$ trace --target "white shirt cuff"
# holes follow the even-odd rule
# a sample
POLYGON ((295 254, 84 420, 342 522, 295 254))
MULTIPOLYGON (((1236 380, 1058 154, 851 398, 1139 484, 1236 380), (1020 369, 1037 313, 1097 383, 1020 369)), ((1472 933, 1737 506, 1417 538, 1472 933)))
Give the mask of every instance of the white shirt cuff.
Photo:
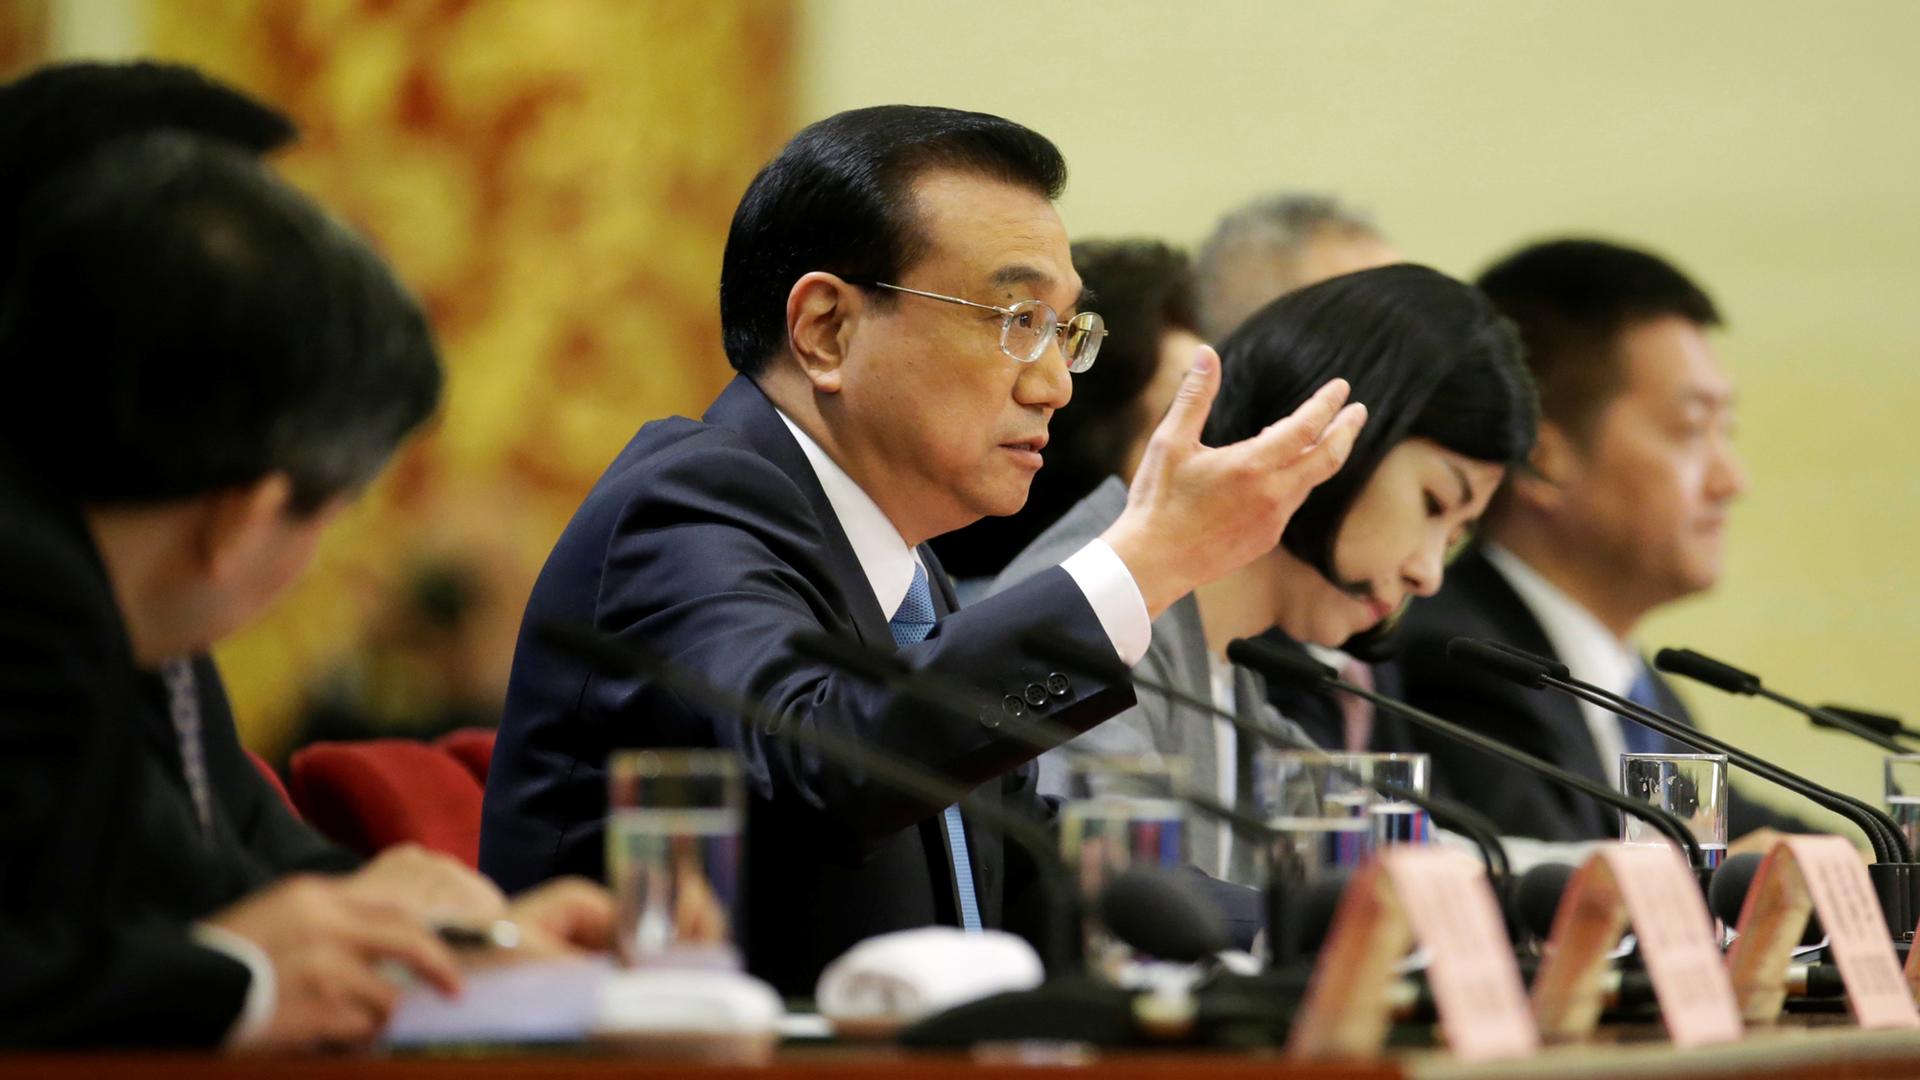
POLYGON ((1142 596, 1125 563, 1104 539, 1096 538, 1061 564, 1081 589, 1123 663, 1132 668, 1144 657, 1151 640, 1151 621, 1142 596))
POLYGON ((244 1048, 256 1042, 262 1037, 274 1011, 276 1000, 276 981, 273 965, 267 954, 251 941, 218 927, 205 924, 194 924, 191 934, 197 944, 221 953, 243 964, 249 970, 250 980, 242 1008, 222 1043, 225 1049, 244 1048))

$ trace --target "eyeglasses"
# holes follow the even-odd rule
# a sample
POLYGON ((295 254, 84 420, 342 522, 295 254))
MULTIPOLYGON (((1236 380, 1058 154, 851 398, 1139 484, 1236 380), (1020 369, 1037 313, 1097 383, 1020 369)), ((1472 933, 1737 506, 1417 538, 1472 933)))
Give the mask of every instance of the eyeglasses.
POLYGON ((1106 332, 1101 315, 1084 311, 1063 324, 1052 307, 1040 300, 1025 300, 1006 307, 984 304, 946 295, 898 286, 878 281, 849 279, 851 284, 888 290, 998 313, 1003 316, 1000 350, 1015 361, 1029 364, 1037 361, 1045 352, 1049 341, 1057 336, 1069 371, 1076 374, 1088 371, 1093 366, 1106 332))

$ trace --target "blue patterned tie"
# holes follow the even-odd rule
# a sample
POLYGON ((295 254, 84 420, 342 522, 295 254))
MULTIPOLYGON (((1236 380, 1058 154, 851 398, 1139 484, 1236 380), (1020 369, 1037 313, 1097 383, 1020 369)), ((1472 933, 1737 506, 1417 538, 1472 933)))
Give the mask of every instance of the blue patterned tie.
MULTIPOLYGON (((1620 723, 1624 747, 1629 753, 1666 754, 1683 752, 1671 739, 1650 727, 1622 717, 1620 723)), ((1643 663, 1639 663, 1637 676, 1626 696, 1628 700, 1650 710, 1659 711, 1660 703, 1652 671, 1643 663)))
MULTIPOLYGON (((897 646, 904 646, 922 641, 929 635, 937 619, 925 569, 916 563, 913 580, 905 597, 888 625, 897 646)), ((966 838, 958 806, 949 806, 942 815, 951 853, 953 873, 957 888, 962 927, 971 933, 982 929, 966 838)))

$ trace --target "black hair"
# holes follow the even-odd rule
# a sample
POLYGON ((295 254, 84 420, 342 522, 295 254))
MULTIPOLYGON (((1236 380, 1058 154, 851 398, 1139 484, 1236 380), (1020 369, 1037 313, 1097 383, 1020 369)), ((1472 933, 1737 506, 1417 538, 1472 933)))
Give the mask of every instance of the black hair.
MULTIPOLYGON (((735 212, 723 257, 719 299, 725 352, 733 369, 754 376, 787 344, 785 304, 795 282, 809 272, 823 271, 858 280, 897 281, 925 251, 926 241, 915 218, 912 185, 921 174, 932 169, 954 169, 1025 187, 1054 200, 1064 188, 1067 168, 1057 148, 1046 138, 1014 122, 987 114, 924 106, 886 105, 842 112, 804 128, 753 179, 735 212)), ((874 293, 875 303, 892 303, 890 295, 874 293)))
POLYGON ((1595 239, 1567 238, 1531 244, 1503 258, 1484 271, 1477 284, 1499 310, 1516 325, 1539 391, 1541 414, 1577 439, 1585 438, 1598 415, 1617 393, 1623 380, 1616 347, 1619 335, 1634 324, 1665 316, 1677 316, 1704 328, 1722 325, 1720 312, 1705 291, 1670 262, 1649 252, 1595 239))
POLYGON ((1344 377, 1352 386, 1351 400, 1366 404, 1369 417, 1343 469, 1308 495, 1282 535, 1283 546, 1338 585, 1332 554, 1341 522, 1386 455, 1407 438, 1423 437, 1470 458, 1511 467, 1524 464, 1536 438, 1536 397, 1513 330, 1478 290, 1427 267, 1403 264, 1345 274, 1281 297, 1253 315, 1221 345, 1223 383, 1206 425, 1204 442, 1217 447, 1248 438, 1294 410, 1331 377, 1344 377))
POLYGON ((284 114, 185 65, 142 61, 131 63, 74 63, 45 66, 0 86, 0 284, 4 283, 9 252, 16 246, 21 225, 19 213, 36 187, 97 148, 118 138, 166 128, 223 141, 252 154, 264 154, 292 143, 298 129, 284 114))
POLYGON ((1084 240, 1072 246, 1072 261, 1087 291, 1082 307, 1101 313, 1108 331, 1094 368, 1073 377, 1073 400, 1051 418, 1044 467, 1034 476, 1027 501, 1018 513, 1004 517, 989 517, 931 541, 946 571, 960 578, 988 577, 999 572, 1030 543, 1108 477, 1121 473, 1132 441, 1159 421, 1159 415, 1147 415, 1141 397, 1158 372, 1162 336, 1172 328, 1198 332, 1194 274, 1189 258, 1176 248, 1153 240, 1084 240))
POLYGON ((79 502, 150 502, 197 495, 283 473, 292 481, 294 511, 307 512, 371 479, 404 436, 433 412, 441 384, 439 363, 425 319, 417 305, 364 241, 336 222, 249 155, 227 144, 164 131, 111 143, 43 186, 23 213, 18 273, 0 300, 0 352, 10 377, 0 401, 0 436, 25 465, 79 502))

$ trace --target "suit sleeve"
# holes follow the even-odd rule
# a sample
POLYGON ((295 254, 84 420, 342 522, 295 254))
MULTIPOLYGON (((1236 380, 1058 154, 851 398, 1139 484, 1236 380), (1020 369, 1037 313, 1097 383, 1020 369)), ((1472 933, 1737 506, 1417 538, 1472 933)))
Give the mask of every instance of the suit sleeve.
POLYGON ((7 1045, 219 1045, 241 1009, 250 978, 244 965, 192 942, 188 924, 140 914, 125 900, 136 892, 120 883, 116 844, 128 826, 129 792, 140 782, 132 714, 131 669, 109 616, 86 605, 103 590, 76 555, 28 537, 13 547, 0 580, 0 914, 0 1042, 7 1045))
MULTIPOLYGON (((1052 723, 1082 731, 1133 703, 1131 689, 1066 678, 1023 656, 1019 644, 1027 633, 1054 635, 1089 647, 1112 648, 1095 614, 1071 577, 1059 568, 942 619, 926 641, 899 650, 913 665, 978 686, 1003 706, 960 715, 901 707, 883 688, 793 655, 786 643, 795 633, 847 625, 846 598, 833 586, 825 536, 800 490, 773 466, 751 452, 710 449, 668 460, 626 505, 609 541, 595 617, 600 628, 647 645, 723 690, 759 703, 776 718, 775 727, 796 726, 851 739, 873 750, 918 762, 969 788, 1033 758, 1039 749, 1010 733, 1030 711, 1052 723)), ((939 809, 797 747, 756 725, 744 725, 641 680, 594 680, 589 688, 594 712, 622 723, 652 720, 668 743, 714 741, 740 750, 749 780, 771 799, 798 799, 868 836, 889 834, 939 809)))

